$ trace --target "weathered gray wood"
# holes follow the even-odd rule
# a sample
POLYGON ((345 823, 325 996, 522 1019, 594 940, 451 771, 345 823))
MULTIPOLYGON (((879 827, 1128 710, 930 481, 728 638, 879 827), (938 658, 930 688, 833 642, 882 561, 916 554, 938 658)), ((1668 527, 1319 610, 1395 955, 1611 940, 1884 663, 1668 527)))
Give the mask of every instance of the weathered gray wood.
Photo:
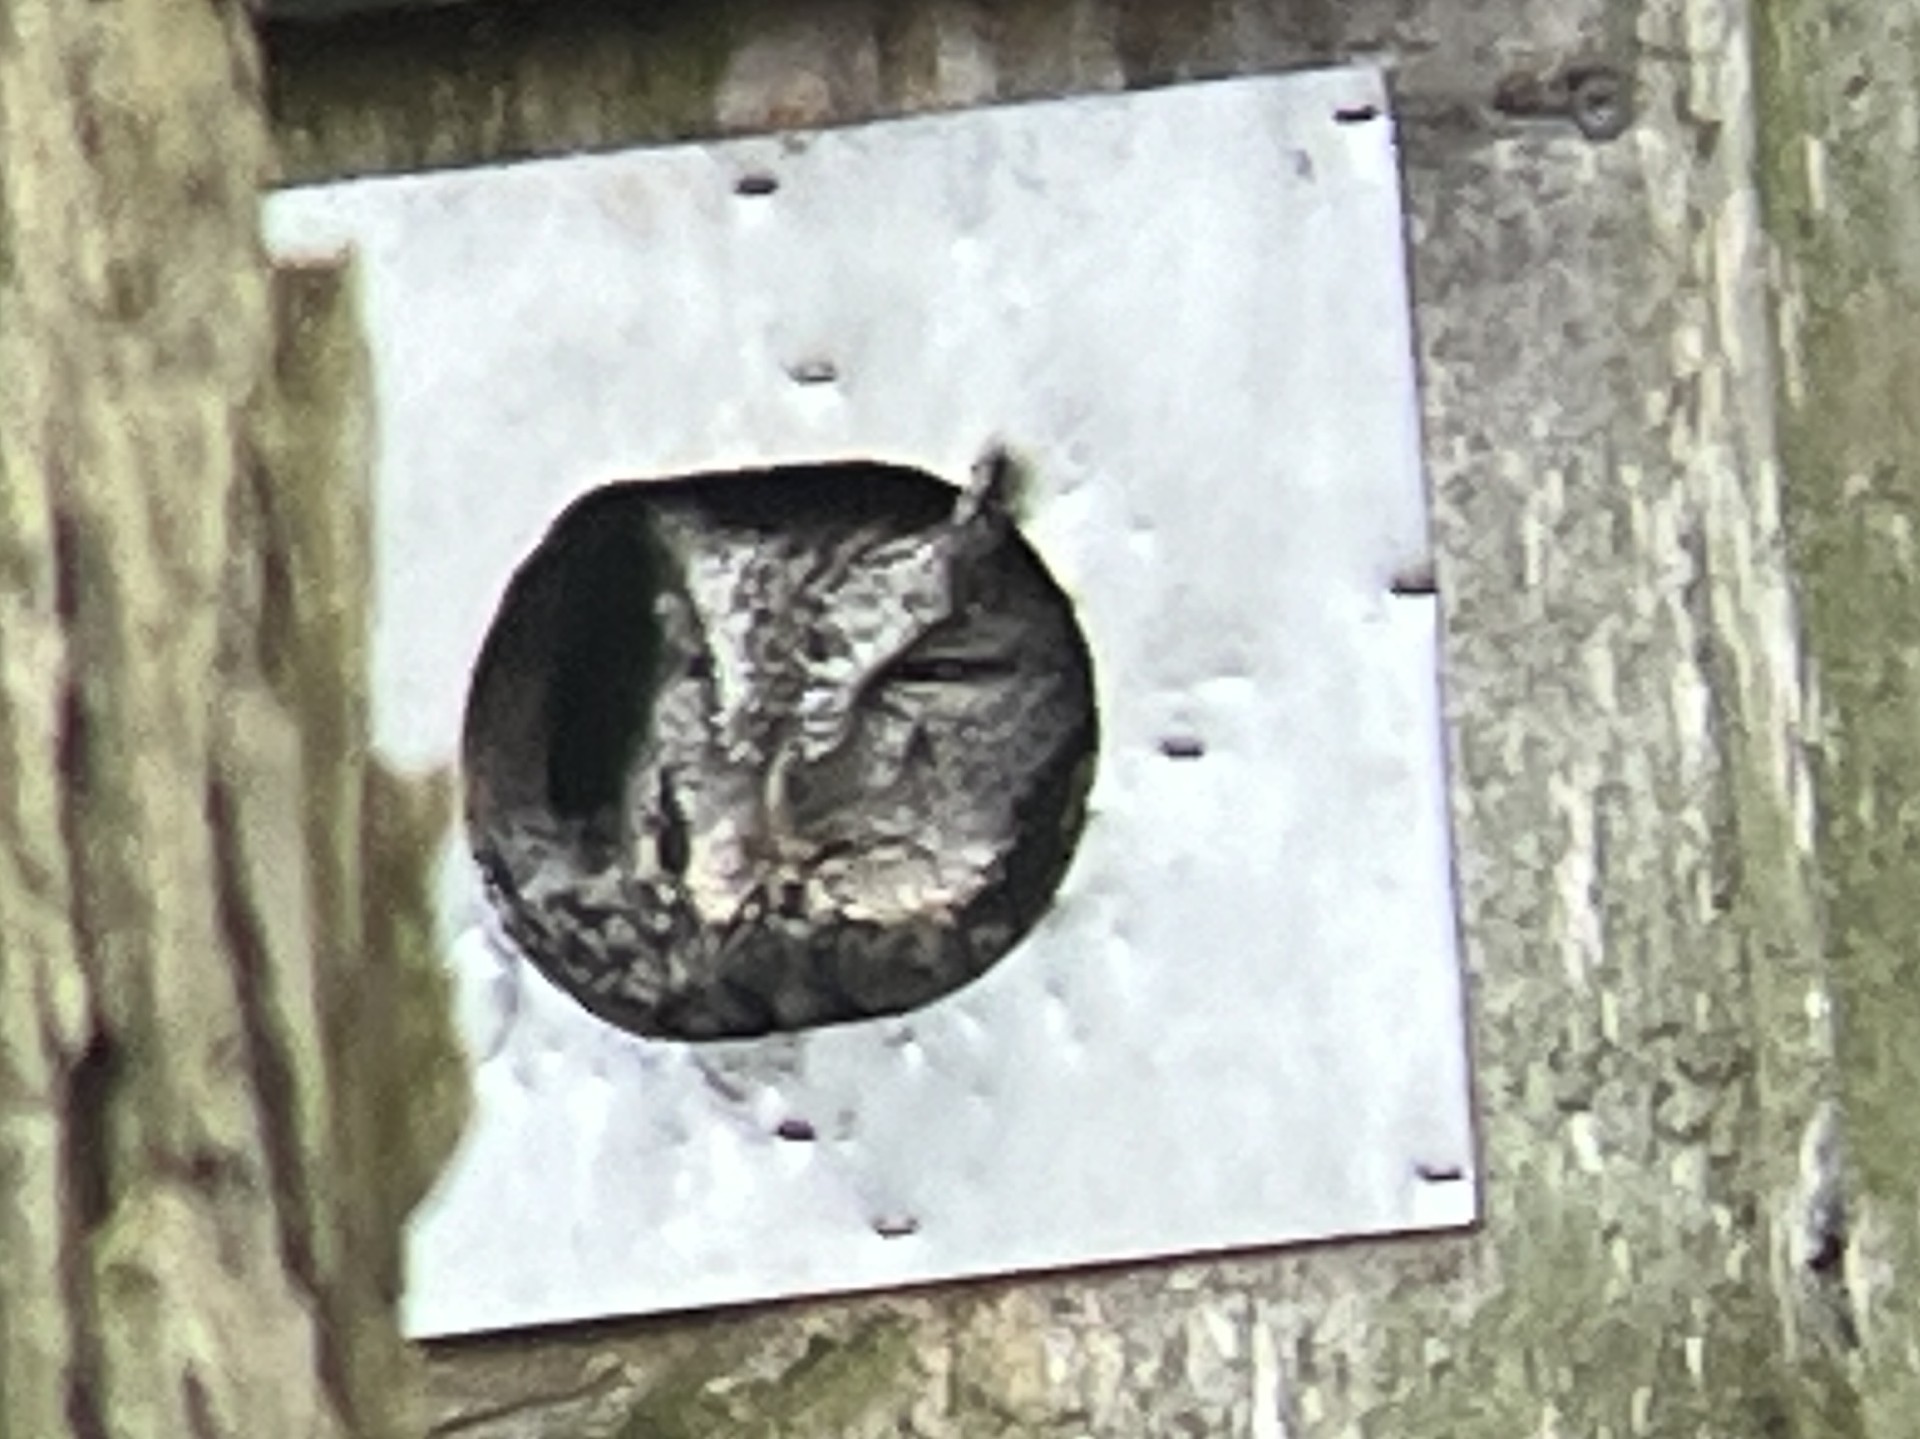
POLYGON ((812 0, 808 5, 451 12, 390 29, 275 37, 276 121, 288 174, 311 177, 781 126, 1381 53, 1398 63, 1446 637, 1455 801, 1489 1207, 1480 1235, 1012 1282, 443 1350, 431 1370, 440 1428, 460 1435, 1026 1433, 1902 1435, 1910 1428, 1912 1216, 1904 955, 1916 886, 1904 840, 1912 610, 1883 615, 1881 596, 1905 594, 1912 405, 1904 401, 1906 274, 1862 282, 1910 244, 1912 76, 1883 22, 1814 0, 1781 7, 1770 30, 1766 161, 1784 253, 1788 484, 1777 457, 1751 10, 1742 0, 1642 0, 1637 5, 1132 3, 812 0), (1496 115, 1502 86, 1595 59, 1629 76, 1638 116, 1625 137, 1597 145, 1565 122, 1496 115), (1820 701, 1813 705, 1781 516, 1791 499, 1820 701), (1864 1191, 1849 1211, 1839 1138, 1850 1115, 1864 1191))

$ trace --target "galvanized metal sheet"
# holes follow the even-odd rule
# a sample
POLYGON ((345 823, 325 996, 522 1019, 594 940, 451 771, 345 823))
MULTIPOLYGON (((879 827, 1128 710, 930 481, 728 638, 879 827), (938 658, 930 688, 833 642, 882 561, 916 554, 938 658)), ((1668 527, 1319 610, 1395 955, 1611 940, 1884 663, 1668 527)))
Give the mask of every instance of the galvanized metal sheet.
POLYGON ((1356 68, 674 148, 285 190, 267 203, 269 243, 286 255, 350 245, 360 253, 380 412, 374 734, 384 755, 409 767, 452 762, 471 668, 509 577, 567 503, 608 481, 865 456, 960 480, 989 442, 1014 445, 1032 467, 1022 529, 1072 600, 1092 651, 1102 739, 1086 832, 1054 904, 1027 940, 977 982, 907 1015, 763 1039, 704 1044, 639 1039, 604 1025, 546 984, 498 938, 460 845, 449 835, 445 913, 479 1102, 462 1150, 410 1229, 406 1327, 427 1336, 993 1272, 1467 1224, 1476 1206, 1445 811, 1433 599, 1394 590, 1428 558, 1396 158, 1381 78, 1356 68))

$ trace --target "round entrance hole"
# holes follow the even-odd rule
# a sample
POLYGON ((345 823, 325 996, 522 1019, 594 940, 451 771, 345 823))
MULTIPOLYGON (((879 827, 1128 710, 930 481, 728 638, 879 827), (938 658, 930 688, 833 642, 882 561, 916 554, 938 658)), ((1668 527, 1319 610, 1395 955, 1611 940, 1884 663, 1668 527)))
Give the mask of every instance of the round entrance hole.
POLYGON ((1006 511, 1010 463, 994 454, 964 492, 919 470, 862 462, 709 473, 602 487, 569 507, 510 581, 472 677, 463 738, 468 840, 505 931, 533 964, 599 1018, 637 1034, 691 1040, 747 1037, 905 1012, 960 988, 1005 956, 1046 908, 1077 841, 1098 740, 1089 653, 1068 601, 1006 511))

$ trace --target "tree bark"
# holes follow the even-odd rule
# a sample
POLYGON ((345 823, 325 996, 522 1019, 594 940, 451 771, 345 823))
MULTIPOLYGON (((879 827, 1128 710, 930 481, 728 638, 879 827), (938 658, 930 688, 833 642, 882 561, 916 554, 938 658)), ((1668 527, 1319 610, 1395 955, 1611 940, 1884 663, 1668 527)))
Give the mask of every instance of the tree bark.
POLYGON ((444 825, 446 783, 401 784, 371 767, 364 740, 365 436, 350 288, 333 266, 273 276, 258 240, 258 198, 271 169, 259 61, 249 18, 239 6, 180 0, 117 7, 0 0, 0 737, 0 1174, 0 1433, 28 1438, 386 1435, 403 1424, 402 1350, 392 1320, 399 1220, 432 1169, 426 1130, 402 1099, 426 1091, 451 1115, 444 1008, 406 1002, 425 976, 423 827, 444 825))

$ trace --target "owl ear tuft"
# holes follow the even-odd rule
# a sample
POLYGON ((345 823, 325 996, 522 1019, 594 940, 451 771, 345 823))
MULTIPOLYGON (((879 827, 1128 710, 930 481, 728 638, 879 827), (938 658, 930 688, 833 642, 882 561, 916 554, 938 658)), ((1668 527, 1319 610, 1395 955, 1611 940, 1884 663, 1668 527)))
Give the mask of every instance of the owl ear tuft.
POLYGON ((966 525, 985 514, 1004 511, 1014 466, 1013 456, 1004 444, 996 440, 986 448, 972 466, 968 484, 956 502, 954 519, 957 524, 966 525))
POLYGON ((1030 459, 996 438, 983 451, 972 467, 968 483, 955 507, 954 520, 961 524, 983 517, 1003 519, 1017 524, 1023 517, 1033 478, 1030 459))

